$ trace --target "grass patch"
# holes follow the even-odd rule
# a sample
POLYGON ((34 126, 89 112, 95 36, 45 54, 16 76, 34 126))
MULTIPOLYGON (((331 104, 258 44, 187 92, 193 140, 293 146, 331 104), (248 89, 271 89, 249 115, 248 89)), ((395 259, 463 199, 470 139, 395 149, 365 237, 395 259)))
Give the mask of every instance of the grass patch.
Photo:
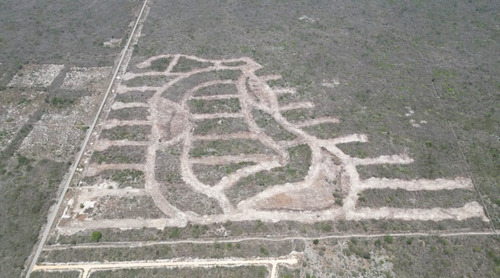
POLYGON ((115 97, 115 101, 118 102, 128 103, 133 102, 146 102, 154 95, 155 91, 127 91, 129 92, 119 94, 115 97))
POLYGON ((152 87, 160 87, 172 80, 172 77, 160 75, 146 75, 144 76, 138 76, 133 78, 129 80, 125 80, 124 79, 123 84, 128 87, 141 87, 145 86, 152 87))
POLYGON ((151 126, 147 125, 135 125, 131 126, 127 125, 125 126, 117 126, 110 129, 106 129, 102 130, 100 137, 103 138, 113 140, 119 140, 140 141, 147 141, 148 136, 151 132, 151 126))
POLYGON ((446 208, 461 207, 469 202, 478 201, 477 195, 476 191, 460 189, 435 191, 408 191, 401 189, 394 190, 390 189, 368 189, 361 192, 361 197, 358 206, 363 207, 387 207, 410 208, 427 208, 441 207, 446 208))
POLYGON ((125 170, 106 170, 95 176, 89 177, 84 177, 82 182, 88 185, 92 186, 107 180, 113 181, 118 183, 118 188, 124 188, 128 187, 137 188, 144 188, 144 174, 141 170, 127 169, 125 170))
POLYGON ((243 139, 234 139, 230 140, 206 141, 195 141, 190 151, 190 156, 196 158, 204 156, 223 156, 228 155, 251 154, 271 154, 272 150, 263 145, 260 141, 255 140, 243 139))
POLYGON ((189 59, 185 57, 181 56, 178 60, 177 64, 173 67, 172 72, 188 72, 193 70, 196 69, 208 67, 212 65, 212 63, 196 61, 196 60, 189 59))
POLYGON ((189 108, 191 113, 198 114, 202 114, 225 113, 235 113, 240 111, 241 109, 240 103, 238 98, 232 98, 230 99, 203 100, 199 99, 192 99, 188 101, 189 108))
POLYGON ((220 181, 223 177, 235 172, 239 169, 255 164, 250 162, 241 162, 239 163, 233 163, 225 165, 213 165, 193 164, 193 171, 196 175, 199 180, 205 184, 214 185, 220 181))
POLYGON ((180 173, 180 163, 181 145, 175 145, 157 153, 156 168, 156 180, 162 184, 161 189, 162 193, 169 202, 173 205, 184 211, 192 211, 201 215, 206 214, 213 214, 222 212, 218 204, 214 199, 210 198, 203 194, 192 190, 189 185, 185 184, 180 173))
POLYGON ((292 140, 296 138, 296 136, 288 131, 276 122, 272 116, 260 110, 252 110, 252 114, 256 123, 265 133, 271 137, 276 141, 288 140, 292 140))
POLYGON ((127 120, 146 120, 149 115, 149 109, 145 107, 135 107, 131 108, 124 108, 115 110, 111 110, 109 114, 108 115, 108 119, 127 120))
POLYGON ((92 161, 101 164, 130 164, 143 163, 145 159, 145 153, 146 149, 145 147, 131 146, 112 146, 107 149, 103 151, 94 151, 92 157, 92 161))
POLYGON ((196 121, 195 127, 193 133, 193 134, 197 135, 218 134, 227 134, 248 131, 248 126, 243 118, 223 118, 219 119, 211 119, 196 121))
POLYGON ((172 60, 172 58, 158 58, 160 59, 153 60, 151 63, 150 69, 154 71, 162 72, 166 70, 172 60))
POLYGON ((239 92, 238 91, 235 84, 216 84, 216 85, 205 87, 198 90, 193 93, 194 96, 204 96, 221 95, 236 94, 239 92))

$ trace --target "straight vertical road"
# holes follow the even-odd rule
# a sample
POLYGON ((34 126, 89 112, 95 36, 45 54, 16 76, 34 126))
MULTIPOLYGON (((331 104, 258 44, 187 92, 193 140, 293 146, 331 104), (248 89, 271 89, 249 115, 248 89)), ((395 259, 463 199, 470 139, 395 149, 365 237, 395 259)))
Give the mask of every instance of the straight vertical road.
POLYGON ((43 231, 42 237, 37 247, 27 272, 27 277, 29 278, 48 238, 51 228, 54 223, 57 213, 61 206, 64 198, 68 190, 76 170, 81 159, 102 111, 114 84, 131 43, 144 11, 147 4, 148 0, 145 0, 135 22, 134 26, 125 45, 111 80, 108 86, 103 99, 96 114, 91 126, 89 128, 76 159, 71 168, 70 171, 58 200, 53 210, 49 212, 47 223, 43 231))

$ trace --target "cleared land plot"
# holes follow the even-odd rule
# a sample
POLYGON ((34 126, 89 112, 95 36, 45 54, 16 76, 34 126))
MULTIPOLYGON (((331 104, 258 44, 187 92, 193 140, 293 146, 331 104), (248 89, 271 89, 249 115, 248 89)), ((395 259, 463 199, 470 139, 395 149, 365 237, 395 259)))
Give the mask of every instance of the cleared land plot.
POLYGON ((134 125, 132 126, 128 125, 126 126, 118 126, 110 129, 106 129, 102 131, 100 137, 111 140, 120 140, 139 141, 143 141, 147 140, 149 135, 151 132, 151 126, 143 125, 134 125))
POLYGON ((140 87, 144 86, 159 87, 163 86, 165 84, 173 78, 162 76, 138 76, 140 77, 135 77, 131 79, 123 81, 123 84, 129 87, 140 87))
POLYGON ((109 181, 118 183, 118 188, 124 188, 128 187, 137 188, 144 188, 144 174, 142 171, 130 169, 132 170, 106 170, 101 172, 97 175, 89 177, 84 177, 82 180, 83 183, 90 186, 96 186, 109 181))
POLYGON ((360 193, 360 202, 358 203, 360 207, 390 207, 413 208, 451 207, 460 207, 473 200, 477 200, 477 193, 472 190, 460 190, 460 189, 441 191, 411 191, 401 190, 379 189, 373 189, 369 190, 366 190, 360 193))
POLYGON ((235 113, 241 110, 240 104, 238 98, 230 98, 232 99, 216 100, 206 100, 198 99, 190 100, 188 103, 191 113, 196 114, 203 114, 226 113, 235 113))
POLYGON ((225 134, 243 132, 248 131, 248 127, 244 119, 240 118, 226 118, 224 119, 220 118, 218 119, 209 119, 196 121, 195 127, 193 131, 194 135, 221 134, 225 134))
POLYGON ((228 155, 251 154, 272 154, 273 151, 256 140, 238 139, 234 139, 232 140, 208 141, 195 141, 191 150, 190 151, 190 155, 194 158, 205 156, 223 156, 228 155))
POLYGON ((231 83, 229 84, 218 84, 206 87, 200 89, 195 91, 192 96, 205 96, 222 95, 237 94, 237 89, 235 85, 236 84, 231 83))
POLYGON ((154 93, 154 91, 131 91, 127 92, 118 94, 115 98, 115 101, 120 102, 126 103, 137 102, 146 102, 151 98, 154 93))
POLYGON ((111 110, 108 116, 108 119, 127 120, 147 120, 148 116, 150 115, 149 110, 148 108, 144 107, 134 107, 132 108, 125 108, 113 110, 111 110))
POLYGON ((64 65, 46 64, 42 65, 28 65, 23 67, 12 79, 8 85, 10 87, 49 87, 60 72, 64 67, 64 65))
POLYGON ((151 197, 147 196, 132 196, 120 197, 106 196, 95 199, 96 203, 90 213, 87 214, 94 219, 113 219, 148 218, 153 219, 163 217, 165 216, 155 205, 151 197))
POLYGON ((104 79, 109 75, 111 71, 111 67, 71 67, 67 73, 61 86, 61 88, 74 89, 84 89, 89 86, 100 82, 104 79))
POLYGON ((123 164, 142 163, 145 158, 145 147, 129 146, 112 146, 103 151, 96 151, 93 153, 92 160, 93 161, 99 164, 123 164))

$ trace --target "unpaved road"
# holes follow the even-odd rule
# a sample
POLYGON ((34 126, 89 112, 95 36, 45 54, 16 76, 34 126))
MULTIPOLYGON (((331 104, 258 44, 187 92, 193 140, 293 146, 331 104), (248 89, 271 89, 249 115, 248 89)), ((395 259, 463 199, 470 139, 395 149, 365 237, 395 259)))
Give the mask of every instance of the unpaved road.
POLYGON ((298 264, 299 260, 299 253, 292 253, 289 255, 284 257, 270 258, 263 258, 247 259, 237 258, 215 259, 197 259, 182 261, 178 260, 144 261, 115 262, 103 263, 60 264, 52 264, 36 265, 32 271, 51 271, 74 270, 78 270, 82 271, 81 278, 87 278, 92 271, 103 270, 127 269, 136 268, 161 268, 210 267, 221 267, 260 265, 265 265, 272 268, 269 277, 273 278, 277 277, 277 271, 276 269, 278 264, 284 264, 292 266, 298 264))
POLYGON ((121 69, 132 40, 140 22, 148 0, 145 0, 135 22, 134 26, 127 41, 126 45, 125 45, 111 80, 105 94, 102 102, 95 116, 94 120, 88 129, 87 134, 82 144, 80 151, 77 156, 76 161, 71 168, 67 180, 65 181, 63 189, 57 202, 53 209, 49 213, 47 223, 45 227, 40 241, 37 247, 27 272, 27 277, 29 278, 32 271, 41 253, 46 242, 57 214, 67 192, 78 165, 84 154, 87 145, 91 137, 100 115, 108 99, 108 97, 112 89, 117 76, 121 69))
POLYGON ((130 248, 160 245, 191 244, 204 244, 225 243, 232 243, 250 241, 266 241, 273 242, 295 240, 313 241, 315 239, 321 240, 336 239, 367 238, 378 238, 386 236, 399 237, 421 237, 430 236, 449 237, 472 236, 482 236, 499 235, 499 233, 495 231, 462 232, 447 232, 438 231, 434 232, 422 232, 400 233, 368 234, 357 234, 335 235, 331 235, 316 237, 252 237, 212 240, 208 239, 192 240, 160 241, 134 241, 110 243, 91 244, 71 245, 56 245, 46 246, 43 250, 60 250, 69 248, 74 249, 108 248, 130 248))

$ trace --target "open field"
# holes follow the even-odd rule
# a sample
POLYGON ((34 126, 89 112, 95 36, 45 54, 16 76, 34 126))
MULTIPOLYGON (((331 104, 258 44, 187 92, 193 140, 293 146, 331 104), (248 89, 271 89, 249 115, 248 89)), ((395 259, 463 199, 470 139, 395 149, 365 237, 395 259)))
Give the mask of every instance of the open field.
POLYGON ((499 5, 490 1, 463 2, 407 1, 318 1, 313 3, 268 1, 132 1, 123 2, 61 3, 47 0, 31 4, 0 3, 2 26, 0 44, 6 51, 0 55, 0 122, 2 219, 1 276, 62 277, 149 277, 162 276, 201 277, 388 277, 497 276, 500 272, 497 228, 500 222, 500 138, 500 100, 499 5), (39 249, 36 244, 30 261, 27 257, 38 236, 39 249), (64 15, 56 19, 50 16, 52 11, 64 15), (31 24, 19 22, 15 12, 31 24), (47 227, 42 229, 51 204, 47 227), (13 35, 25 29, 25 37, 13 35), (424 266, 434 264, 432 274, 424 266))

